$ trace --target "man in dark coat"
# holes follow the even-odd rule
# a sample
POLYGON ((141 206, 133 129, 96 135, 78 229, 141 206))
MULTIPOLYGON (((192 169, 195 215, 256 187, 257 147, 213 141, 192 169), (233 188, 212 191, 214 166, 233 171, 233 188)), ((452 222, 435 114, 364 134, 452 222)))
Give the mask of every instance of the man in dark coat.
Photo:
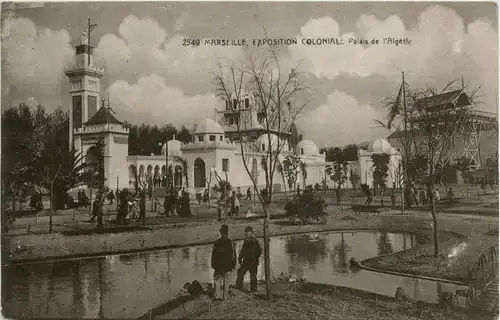
POLYGON ((221 226, 220 230, 221 237, 215 241, 212 253, 211 261, 211 265, 214 270, 214 300, 227 300, 229 297, 228 293, 229 287, 229 272, 235 268, 236 264, 236 253, 234 243, 228 236, 228 226, 224 224, 221 226), (221 295, 221 288, 223 289, 222 296, 221 295))
POLYGON ((262 253, 262 250, 259 243, 255 238, 253 234, 253 228, 249 225, 245 230, 245 239, 239 254, 238 259, 241 266, 238 271, 236 285, 239 288, 243 288, 243 280, 246 273, 249 272, 250 274, 250 291, 254 292, 257 291, 257 270, 259 263, 259 259, 262 253))

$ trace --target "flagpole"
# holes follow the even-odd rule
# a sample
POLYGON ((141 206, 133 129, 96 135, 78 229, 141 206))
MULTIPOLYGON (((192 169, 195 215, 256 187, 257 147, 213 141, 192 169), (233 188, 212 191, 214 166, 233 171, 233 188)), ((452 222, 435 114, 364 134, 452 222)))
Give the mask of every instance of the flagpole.
POLYGON ((401 196, 401 200, 402 198, 401 205, 402 215, 406 214, 405 213, 405 199, 404 194, 406 183, 405 185, 406 175, 406 167, 403 159, 407 160, 406 158, 408 155, 407 149, 408 145, 407 134, 407 114, 406 105, 405 88, 404 71, 402 71, 402 88, 403 98, 404 126, 404 137, 405 143, 404 148, 405 156, 401 158, 402 162, 402 173, 401 196))

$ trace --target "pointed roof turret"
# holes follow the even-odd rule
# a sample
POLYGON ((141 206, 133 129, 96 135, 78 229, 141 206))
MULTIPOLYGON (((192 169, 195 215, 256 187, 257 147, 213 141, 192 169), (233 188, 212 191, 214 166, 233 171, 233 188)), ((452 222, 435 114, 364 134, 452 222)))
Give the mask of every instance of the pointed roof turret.
POLYGON ((123 124, 123 123, 116 119, 116 118, 111 112, 110 108, 104 106, 105 102, 104 98, 102 101, 102 106, 94 115, 91 119, 87 121, 84 125, 91 125, 112 124, 123 124))

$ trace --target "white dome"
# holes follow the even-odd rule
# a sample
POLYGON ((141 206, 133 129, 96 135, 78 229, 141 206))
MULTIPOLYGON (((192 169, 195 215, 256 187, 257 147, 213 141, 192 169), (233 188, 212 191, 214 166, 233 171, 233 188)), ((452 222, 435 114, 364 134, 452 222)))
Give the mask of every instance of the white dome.
POLYGON ((390 144, 386 139, 382 138, 379 138, 370 143, 367 149, 368 152, 377 153, 377 154, 384 153, 391 154, 392 148, 390 144))
POLYGON ((195 134, 223 134, 225 133, 222 127, 215 121, 210 118, 206 118, 198 124, 194 133, 195 134))
POLYGON ((309 140, 302 140, 297 144, 296 149, 297 154, 302 155, 315 155, 319 154, 319 149, 315 143, 313 141, 309 140), (303 153, 300 151, 303 150, 303 153))
MULTIPOLYGON (((168 146, 168 150, 169 156, 172 155, 180 155, 181 151, 181 147, 182 143, 180 141, 176 140, 171 140, 167 142, 168 146)), ((161 154, 164 155, 165 155, 165 143, 162 147, 161 154)))

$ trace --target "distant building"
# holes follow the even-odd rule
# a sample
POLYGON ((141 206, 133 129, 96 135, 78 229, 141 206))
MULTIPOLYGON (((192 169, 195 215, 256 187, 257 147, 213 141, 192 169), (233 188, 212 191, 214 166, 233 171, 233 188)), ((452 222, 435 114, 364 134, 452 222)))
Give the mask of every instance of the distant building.
MULTIPOLYGON (((386 188, 398 187, 398 176, 400 171, 401 157, 400 152, 393 147, 391 145, 385 138, 378 138, 367 145, 363 143, 358 150, 358 161, 348 161, 347 169, 346 171, 347 179, 346 183, 341 187, 346 188, 353 188, 353 182, 358 189, 361 184, 367 184, 371 187, 373 187, 373 174, 374 168, 372 159, 372 155, 377 154, 388 154, 389 156, 388 174, 386 182, 386 188)), ((328 179, 328 185, 332 188, 336 188, 338 184, 328 179)), ((331 162, 327 162, 327 165, 333 167, 335 163, 331 162)))
MULTIPOLYGON (((313 141, 301 139, 294 124, 281 123, 281 129, 272 131, 268 135, 263 125, 263 112, 252 93, 243 90, 239 95, 233 94, 230 100, 226 101, 223 110, 218 112, 218 119, 207 118, 200 122, 192 134, 192 141, 186 144, 174 139, 164 145, 160 155, 128 156, 128 142, 129 132, 122 122, 117 119, 110 108, 106 106, 103 99, 99 105, 99 81, 104 75, 104 70, 94 65, 93 47, 84 41, 76 47, 75 64, 68 67, 65 72, 70 81, 70 93, 72 97, 72 106, 70 110, 70 146, 85 155, 85 162, 97 162, 99 158, 95 145, 100 138, 104 138, 104 175, 108 186, 112 188, 133 188, 138 184, 148 182, 160 187, 166 175, 167 162, 165 154, 168 147, 168 165, 172 167, 174 185, 178 187, 193 187, 198 192, 211 185, 217 184, 215 174, 223 179, 227 177, 233 188, 240 187, 243 194, 252 184, 243 162, 242 148, 249 171, 257 179, 259 188, 264 188, 266 178, 260 161, 269 149, 281 145, 280 162, 289 154, 297 154, 306 165, 306 174, 299 174, 298 183, 309 185, 320 183, 324 179, 325 165, 325 154, 320 154, 319 149, 313 141)), ((273 189, 276 193, 285 190, 284 178, 277 169, 274 174, 273 189)), ((273 127, 278 128, 278 123, 273 127)))

